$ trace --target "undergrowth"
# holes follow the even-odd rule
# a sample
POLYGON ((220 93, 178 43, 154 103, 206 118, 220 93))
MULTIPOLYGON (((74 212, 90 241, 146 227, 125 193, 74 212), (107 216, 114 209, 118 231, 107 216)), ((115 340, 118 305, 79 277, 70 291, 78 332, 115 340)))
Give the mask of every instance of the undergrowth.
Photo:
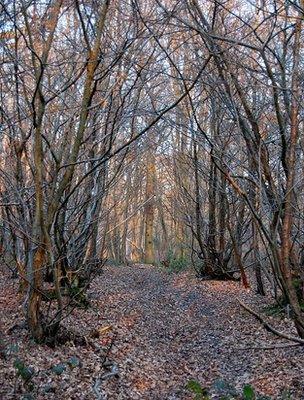
MULTIPOLYGON (((275 400, 271 398, 271 397, 259 394, 251 385, 247 384, 239 391, 231 384, 221 379, 217 379, 214 383, 210 389, 204 387, 198 382, 194 380, 190 380, 187 384, 185 388, 193 394, 193 400, 211 400, 211 395, 217 395, 219 400, 275 400)), ((289 390, 285 390, 281 393, 280 400, 291 400, 292 398, 289 390)))
POLYGON ((183 255, 177 255, 172 251, 174 250, 169 250, 166 257, 164 261, 161 262, 161 266, 166 268, 166 270, 170 273, 178 273, 188 268, 190 264, 189 258, 183 255))

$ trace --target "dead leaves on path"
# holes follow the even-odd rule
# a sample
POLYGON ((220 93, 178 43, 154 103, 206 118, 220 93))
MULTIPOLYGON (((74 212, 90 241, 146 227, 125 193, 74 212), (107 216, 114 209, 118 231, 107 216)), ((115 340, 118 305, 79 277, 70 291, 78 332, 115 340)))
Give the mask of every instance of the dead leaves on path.
MULTIPOLYGON (((21 304, 15 294, 18 289, 10 279, 0 282, 0 291, 8 300, 1 312, 5 346, 17 346, 17 354, 11 353, 7 360, 0 360, 0 372, 4 382, 0 390, 0 400, 20 399, 25 390, 19 380, 15 388, 16 376, 13 363, 17 356, 34 369, 35 400, 55 399, 97 400, 96 390, 104 400, 184 400, 194 398, 186 388, 187 381, 194 380, 209 388, 216 379, 224 379, 238 388, 242 388, 245 384, 252 384, 259 392, 279 398, 278 393, 285 389, 291 389, 292 400, 302 400, 304 396, 303 382, 304 378, 303 349, 295 348, 286 348, 262 351, 257 349, 263 345, 277 345, 281 342, 238 306, 236 299, 239 295, 258 311, 264 306, 266 301, 240 289, 238 283, 224 282, 200 282, 187 272, 175 275, 150 267, 139 267, 107 267, 104 274, 93 282, 90 290, 91 306, 88 310, 75 309, 65 322, 66 327, 88 338, 87 343, 81 347, 70 342, 52 350, 46 346, 36 345, 28 337, 26 329, 8 329, 20 320, 21 304), (52 372, 52 367, 63 364, 67 365, 58 375, 52 372), (79 362, 75 368, 71 368, 68 363, 75 356, 79 362), (243 351, 238 347, 247 347, 243 351)), ((291 322, 271 317, 270 321, 275 327, 292 335, 291 322)))

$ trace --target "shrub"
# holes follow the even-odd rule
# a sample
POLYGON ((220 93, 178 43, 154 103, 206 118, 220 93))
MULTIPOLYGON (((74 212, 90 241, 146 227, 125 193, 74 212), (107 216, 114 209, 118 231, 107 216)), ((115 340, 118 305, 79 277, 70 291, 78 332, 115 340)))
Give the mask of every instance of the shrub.
POLYGON ((187 257, 185 256, 176 256, 173 251, 174 250, 169 250, 165 261, 163 264, 164 265, 168 268, 169 272, 179 273, 180 272, 185 269, 189 266, 189 261, 187 257))

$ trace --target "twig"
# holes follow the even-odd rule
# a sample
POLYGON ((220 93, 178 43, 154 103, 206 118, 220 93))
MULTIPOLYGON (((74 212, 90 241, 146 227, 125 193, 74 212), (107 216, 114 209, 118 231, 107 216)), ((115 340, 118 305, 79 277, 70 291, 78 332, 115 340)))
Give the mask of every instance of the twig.
POLYGON ((252 346, 240 347, 236 347, 235 350, 248 350, 252 349, 259 350, 269 350, 286 348, 297 347, 303 345, 300 343, 289 343, 287 344, 270 345, 266 346, 252 346))
POLYGON ((101 380, 103 381, 115 376, 118 377, 119 377, 119 371, 118 367, 116 363, 113 363, 112 367, 111 365, 111 369, 110 371, 106 373, 101 376, 101 380))
POLYGON ((111 351, 115 341, 117 337, 117 332, 114 332, 114 334, 110 343, 107 349, 106 350, 101 363, 102 367, 104 367, 106 360, 108 356, 111 351))
MULTIPOLYGON (((97 378, 93 387, 93 392, 95 393, 96 397, 97 400, 104 400, 104 397, 100 391, 100 387, 103 381, 110 378, 114 376, 119 376, 119 372, 118 367, 116 363, 113 363, 109 372, 105 373, 99 378, 97 378)), ((101 362, 101 366, 104 368, 108 356, 113 346, 115 340, 117 336, 117 333, 115 332, 110 344, 106 350, 105 354, 104 354, 101 362)))
POLYGON ((101 380, 99 377, 98 380, 97 378, 93 387, 93 390, 96 395, 97 400, 103 400, 103 396, 101 392, 99 391, 101 382, 101 380))
POLYGON ((259 314, 253 310, 245 304, 239 299, 237 299, 237 300, 242 307, 247 311, 258 319, 266 329, 278 336, 297 343, 301 345, 304 345, 304 339, 289 335, 279 331, 272 326, 259 314))

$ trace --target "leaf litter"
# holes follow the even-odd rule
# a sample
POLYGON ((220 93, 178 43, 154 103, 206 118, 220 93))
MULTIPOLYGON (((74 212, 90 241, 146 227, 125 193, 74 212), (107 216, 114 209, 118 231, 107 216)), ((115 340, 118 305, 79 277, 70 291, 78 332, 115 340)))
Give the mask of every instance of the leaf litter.
MULTIPOLYGON (((91 306, 87 309, 74 309, 63 322, 64 326, 88 338, 87 344, 79 346, 71 341, 55 348, 36 344, 30 338, 23 322, 22 298, 17 295, 17 282, 6 277, 2 279, 0 300, 1 342, 5 349, 5 357, 0 358, 0 373, 1 379, 0 400, 22 399, 29 390, 34 399, 117 400, 193 400, 193 395, 187 388, 188 382, 197 382, 204 387, 212 387, 216 381, 225 382, 240 391, 246 385, 251 384, 258 393, 269 396, 273 399, 284 399, 284 393, 294 400, 304 400, 304 347, 294 347, 263 349, 266 346, 277 346, 287 342, 266 331, 256 319, 241 308, 237 301, 237 296, 259 312, 273 300, 255 295, 253 291, 243 290, 237 282, 200 281, 189 271, 171 275, 166 270, 151 266, 135 265, 136 266, 105 267, 103 273, 92 282, 88 295, 91 306), (17 359, 33 372, 30 388, 18 377, 15 366, 17 359)), ((266 316, 267 320, 280 330, 295 335, 291 320, 277 316, 266 316)), ((212 398, 219 398, 215 393, 212 398)))

